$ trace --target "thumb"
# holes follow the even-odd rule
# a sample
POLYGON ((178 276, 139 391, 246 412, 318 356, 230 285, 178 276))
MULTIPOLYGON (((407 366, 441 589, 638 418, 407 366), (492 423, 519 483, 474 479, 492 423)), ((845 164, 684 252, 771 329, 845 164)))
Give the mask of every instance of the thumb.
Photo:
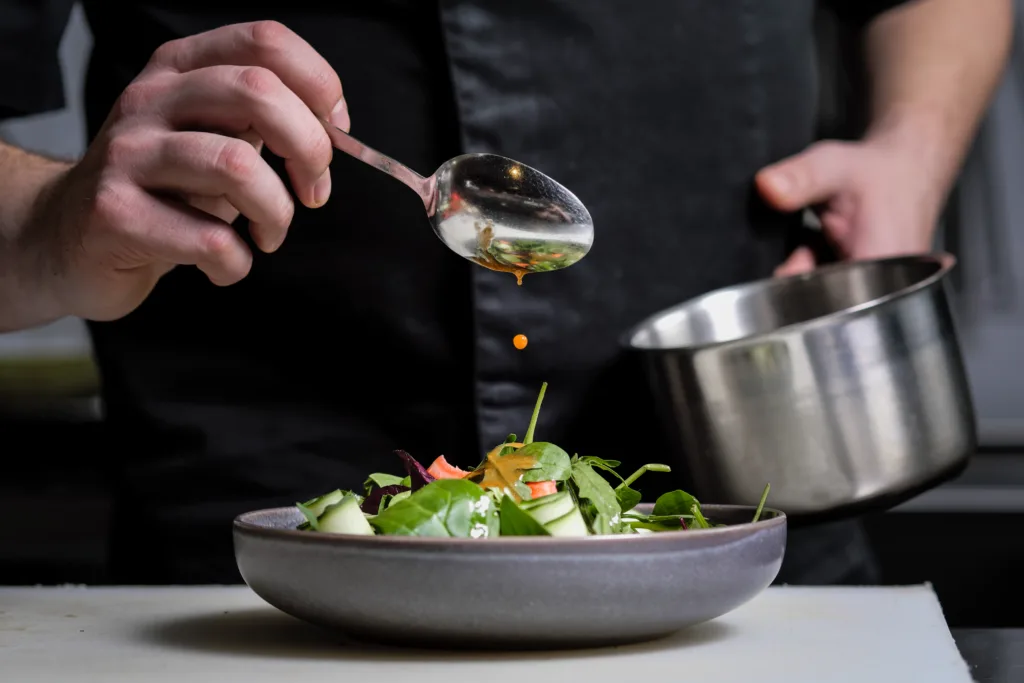
POLYGON ((794 251, 785 262, 777 267, 774 273, 775 277, 783 277, 805 273, 813 270, 816 264, 815 258, 812 251, 807 246, 801 246, 794 251))
POLYGON ((759 171, 755 179, 758 190, 767 202, 780 211, 791 212, 810 206, 823 203, 842 190, 846 182, 849 169, 848 149, 843 143, 823 142, 813 145, 803 152, 766 167, 759 171))

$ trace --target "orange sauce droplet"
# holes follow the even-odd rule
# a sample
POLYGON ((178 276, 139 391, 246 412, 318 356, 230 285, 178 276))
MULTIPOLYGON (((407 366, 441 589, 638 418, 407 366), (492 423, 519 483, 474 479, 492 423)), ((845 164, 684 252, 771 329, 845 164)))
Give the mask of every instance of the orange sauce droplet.
POLYGON ((524 350, 528 344, 528 340, 526 336, 522 334, 517 334, 513 339, 513 344, 517 350, 524 350))

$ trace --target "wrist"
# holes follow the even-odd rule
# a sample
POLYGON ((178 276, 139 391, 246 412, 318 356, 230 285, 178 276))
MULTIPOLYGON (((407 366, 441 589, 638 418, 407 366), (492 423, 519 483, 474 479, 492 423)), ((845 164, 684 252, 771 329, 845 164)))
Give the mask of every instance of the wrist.
POLYGON ((868 147, 879 152, 889 165, 894 166, 900 175, 907 200, 916 205, 922 220, 934 230, 957 176, 966 147, 950 119, 944 117, 940 108, 908 107, 890 107, 884 116, 877 117, 868 130, 863 141, 868 147))
POLYGON ((0 299, 0 328, 19 329, 47 323, 68 315, 61 304, 59 262, 62 251, 58 240, 59 188, 72 165, 25 154, 32 163, 20 163, 6 169, 16 178, 4 193, 3 211, 0 215, 0 271, 4 294, 0 299))
POLYGON ((939 107, 909 106, 893 106, 875 118, 864 137, 864 144, 881 151, 912 171, 919 186, 930 191, 937 203, 942 201, 954 181, 966 148, 955 128, 939 107))

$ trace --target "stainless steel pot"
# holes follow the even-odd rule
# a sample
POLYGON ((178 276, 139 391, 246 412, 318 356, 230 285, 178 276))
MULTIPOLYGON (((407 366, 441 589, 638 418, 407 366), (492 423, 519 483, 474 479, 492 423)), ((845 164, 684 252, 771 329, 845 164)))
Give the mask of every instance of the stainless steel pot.
POLYGON ((870 508, 890 507, 961 472, 976 445, 974 409, 944 284, 956 260, 948 254, 833 264, 801 276, 758 281, 716 291, 655 314, 628 332, 623 343, 642 356, 677 458, 699 499, 712 503, 756 504, 766 482, 771 484, 770 503, 795 519, 840 516, 870 508))

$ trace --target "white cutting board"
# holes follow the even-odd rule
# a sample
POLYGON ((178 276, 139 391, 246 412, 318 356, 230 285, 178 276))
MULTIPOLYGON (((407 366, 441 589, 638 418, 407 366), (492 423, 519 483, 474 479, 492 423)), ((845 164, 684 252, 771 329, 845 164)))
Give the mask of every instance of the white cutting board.
POLYGON ((670 680, 715 683, 971 683, 968 667, 958 652, 931 586, 850 588, 773 587, 748 604, 716 620, 658 643, 587 652, 454 655, 353 647, 338 644, 333 637, 275 611, 245 587, 182 588, 0 588, 0 682, 73 683, 192 683, 200 681, 259 683, 309 681, 411 681, 415 683, 466 681, 496 683, 558 681, 589 683, 670 680))

